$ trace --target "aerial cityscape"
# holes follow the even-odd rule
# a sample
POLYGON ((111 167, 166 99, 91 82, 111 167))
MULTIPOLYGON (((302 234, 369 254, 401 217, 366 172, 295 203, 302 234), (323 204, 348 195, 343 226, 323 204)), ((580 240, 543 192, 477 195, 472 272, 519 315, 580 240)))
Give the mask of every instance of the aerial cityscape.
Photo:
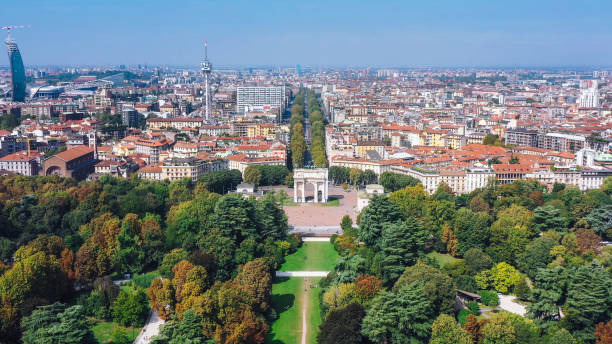
POLYGON ((8 58, 0 59, 0 343, 229 344, 612 344, 612 46, 611 3, 554 1, 493 3, 483 1, 420 3, 385 0, 374 3, 334 2, 162 2, 81 2, 68 0, 14 2, 0 14, 0 27, 8 58))

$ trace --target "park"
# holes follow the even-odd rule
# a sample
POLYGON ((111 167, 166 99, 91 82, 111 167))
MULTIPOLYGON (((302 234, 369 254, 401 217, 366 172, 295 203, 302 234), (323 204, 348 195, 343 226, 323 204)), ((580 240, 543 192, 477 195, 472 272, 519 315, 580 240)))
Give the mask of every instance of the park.
MULTIPOLYGON (((274 281, 272 293, 272 304, 278 315, 278 319, 272 323, 266 342, 270 344, 287 344, 291 343, 312 344, 316 343, 317 334, 322 320, 320 305, 320 296, 322 289, 319 285, 321 278, 321 272, 327 272, 332 271, 338 258, 338 254, 329 240, 329 235, 313 237, 304 236, 302 246, 294 253, 286 257, 274 281), (278 275, 308 275, 310 271, 313 276, 303 277, 278 277, 278 275)), ((288 222, 293 231, 303 233, 311 231, 310 235, 321 232, 316 229, 328 229, 339 230, 340 221, 343 215, 355 216, 354 209, 356 202, 356 192, 352 191, 347 192, 338 187, 329 187, 329 196, 340 201, 335 206, 324 206, 311 202, 284 207, 288 222)), ((288 189, 290 197, 292 191, 288 189)))

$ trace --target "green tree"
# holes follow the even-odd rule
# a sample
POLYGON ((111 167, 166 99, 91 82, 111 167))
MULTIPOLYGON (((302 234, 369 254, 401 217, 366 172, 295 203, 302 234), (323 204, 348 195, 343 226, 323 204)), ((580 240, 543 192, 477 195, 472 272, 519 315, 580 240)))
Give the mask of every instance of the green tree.
POLYGON ((82 306, 78 305, 66 308, 66 304, 56 303, 51 305, 39 307, 28 316, 23 318, 21 324, 23 335, 22 339, 24 344, 36 344, 51 343, 66 344, 95 343, 95 342, 82 306))
POLYGON ((464 330, 461 327, 452 316, 446 314, 442 314, 433 322, 432 329, 432 335, 429 344, 472 344, 472 340, 469 334, 464 330))
POLYGON ((493 266, 493 262, 490 257, 483 252, 480 248, 473 248, 466 251, 464 255, 464 258, 466 265, 472 274, 476 274, 483 270, 489 269, 493 266))
POLYGON ((164 277, 170 279, 173 277, 172 272, 172 268, 180 261, 188 259, 189 255, 188 252, 183 249, 174 249, 166 254, 163 259, 159 269, 160 274, 164 277))
POLYGON ((376 183, 378 178, 376 174, 372 170, 366 169, 368 170, 363 171, 362 176, 361 174, 360 182, 367 185, 368 184, 372 184, 376 183))
POLYGON ((534 234, 531 229, 531 212, 522 206, 513 204, 509 207, 500 211, 495 222, 491 226, 491 246, 487 249, 487 253, 497 262, 507 262, 511 264, 515 264, 517 256, 523 251, 529 242, 529 240, 534 234))
POLYGON ((361 327, 362 321, 365 315, 365 311, 362 305, 356 302, 353 302, 342 308, 331 310, 319 327, 320 331, 317 337, 317 343, 322 344, 353 344, 366 343, 361 334, 361 327))
POLYGON ((349 177, 351 184, 355 187, 360 184, 362 183, 363 172, 360 170, 356 168, 351 168, 349 172, 349 177))
POLYGON ((244 174, 244 182, 252 184, 256 186, 260 185, 260 184, 262 180, 262 174, 260 170, 254 165, 250 165, 245 169, 244 174))
POLYGON ((33 306, 57 301, 70 289, 66 275, 61 269, 57 259, 44 253, 39 251, 17 262, 7 271, 0 278, 0 295, 11 300, 12 304, 20 308, 26 313, 30 311, 33 306))
POLYGON ((553 230, 564 234, 567 230, 567 219, 563 217, 561 211, 557 208, 551 205, 544 205, 546 206, 535 208, 532 221, 533 220, 534 229, 537 233, 544 232, 549 230, 553 230))
POLYGON ((517 283, 519 283, 521 276, 520 272, 510 265, 504 262, 499 263, 491 269, 482 271, 475 276, 478 286, 483 289, 492 288, 501 293, 507 293, 512 290, 517 283))
POLYGON ((526 248, 524 252, 520 253, 517 259, 517 266, 531 278, 534 278, 539 268, 544 268, 553 261, 553 257, 550 253, 551 249, 558 243, 554 239, 543 237, 539 237, 532 241, 526 248))
POLYGON ((350 232, 354 229, 352 228, 353 222, 350 216, 348 215, 344 215, 341 221, 340 226, 344 233, 350 232))
POLYGON ((398 290, 411 283, 416 282, 422 283, 424 292, 429 298, 435 314, 445 313, 452 314, 454 309, 456 293, 453 281, 449 276, 440 270, 418 261, 417 264, 406 268, 401 276, 397 281, 393 287, 394 290, 398 290))
POLYGON ((140 288, 133 292, 121 291, 113 304, 112 308, 113 320, 124 326, 142 326, 145 322, 149 313, 148 303, 149 299, 145 291, 140 288))
POLYGON ((419 219, 423 218, 425 214, 427 195, 422 185, 417 185, 415 186, 408 186, 393 192, 389 196, 389 201, 396 204, 400 207, 401 214, 405 217, 412 216, 419 219))
POLYGON ((604 192, 609 195, 612 195, 612 177, 606 177, 603 182, 601 187, 604 192))
POLYGON ((594 339, 593 333, 596 323, 608 321, 608 315, 611 309, 612 301, 612 280, 607 272, 599 266, 584 266, 579 268, 570 276, 570 280, 567 289, 567 297, 564 309, 567 309, 567 316, 565 320, 572 331, 573 335, 580 339, 591 341, 594 339))
POLYGON ((590 225, 590 227, 594 232, 600 236, 606 236, 610 237, 610 231, 612 228, 612 205, 608 204, 597 208, 592 211, 586 218, 586 219, 590 225))
POLYGON ((544 321, 551 320, 555 315, 559 314, 559 307, 565 297, 567 285, 567 274, 564 268, 558 266, 554 268, 539 269, 534 279, 535 288, 531 290, 531 295, 532 303, 527 307, 528 315, 531 319, 543 320, 544 321))
POLYGON ((408 186, 416 186, 420 183, 417 179, 413 177, 395 173, 391 172, 383 172, 380 176, 380 184, 384 187, 386 192, 393 192, 404 188, 408 186))
POLYGON ((386 196, 382 196, 374 195, 371 199, 369 205, 362 212, 359 218, 359 232, 358 236, 359 240, 364 242, 368 246, 372 246, 376 244, 380 241, 383 226, 387 223, 394 223, 401 220, 400 208, 395 204, 391 203, 386 196))
POLYGON ((482 337, 481 344, 518 344, 522 342, 517 341, 516 331, 512 323, 506 314, 507 313, 498 313, 491 319, 482 326, 481 331, 482 337))
POLYGON ((191 344, 203 344, 207 343, 209 338, 205 337, 203 333, 202 322, 201 318, 192 308, 183 313, 181 320, 176 319, 165 323, 160 330, 160 334, 152 339, 151 344, 180 344, 184 343, 191 344))
POLYGON ((423 228, 420 222, 413 218, 409 218, 403 223, 389 223, 385 224, 382 230, 382 237, 381 246, 383 255, 382 276, 383 282, 388 285, 393 284, 402 274, 407 266, 414 264, 418 258, 418 254, 429 237, 428 233, 423 228))
POLYGON ((385 291, 380 292, 378 296, 374 299, 372 305, 367 311, 362 323, 362 333, 372 341, 378 343, 401 344, 415 342, 424 342, 429 338, 431 331, 433 312, 430 302, 423 289, 422 283, 412 283, 400 289, 397 293, 385 291))
POLYGON ((474 212, 467 208, 462 208, 457 211, 453 222, 455 230, 455 234, 458 240, 458 250, 460 255, 465 255, 468 250, 473 249, 479 249, 483 250, 488 246, 491 233, 489 228, 491 221, 491 217, 487 214, 483 212, 474 212))

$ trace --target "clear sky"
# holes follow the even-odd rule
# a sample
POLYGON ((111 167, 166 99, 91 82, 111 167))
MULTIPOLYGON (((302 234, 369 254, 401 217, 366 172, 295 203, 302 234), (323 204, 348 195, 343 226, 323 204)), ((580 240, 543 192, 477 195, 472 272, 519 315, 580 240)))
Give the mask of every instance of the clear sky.
MULTIPOLYGON (((203 57, 203 40, 209 41, 209 57, 214 66, 251 66, 266 65, 410 67, 422 66, 569 66, 612 65, 612 0, 485 0, 481 1, 443 0, 396 1, 386 0, 329 0, 277 1, 255 0, 234 1, 176 0, 65 0, 0 0, 0 25, 31 25, 31 29, 15 30, 13 34, 19 45, 26 65, 80 65, 137 64, 197 65, 203 57)), ((8 65, 7 57, 0 59, 0 65, 8 65)))

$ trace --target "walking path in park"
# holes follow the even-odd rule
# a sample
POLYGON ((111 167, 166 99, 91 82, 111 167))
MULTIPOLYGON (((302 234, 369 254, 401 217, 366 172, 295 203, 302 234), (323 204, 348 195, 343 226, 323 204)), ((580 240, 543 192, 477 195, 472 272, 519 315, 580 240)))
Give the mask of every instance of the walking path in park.
POLYGON ((516 302, 515 301, 516 297, 511 295, 498 294, 499 298, 499 308, 509 312, 523 316, 527 313, 526 307, 516 302))
POLYGON ((279 313, 279 319, 272 325, 270 335, 267 339, 267 343, 300 344, 312 344, 316 342, 318 327, 322 320, 319 302, 319 295, 321 291, 318 285, 320 279, 327 276, 329 272, 335 266, 338 254, 330 243, 328 237, 309 237, 303 238, 304 242, 298 251, 286 257, 286 261, 276 273, 277 279, 273 288, 273 302, 279 313))
POLYGON ((143 328, 133 343, 136 344, 148 344, 154 336, 158 335, 160 330, 161 325, 164 323, 164 320, 160 318, 157 312, 151 312, 147 324, 143 328))
POLYGON ((302 299, 302 329, 301 344, 307 344, 307 319, 308 301, 308 297, 307 293, 304 293, 302 299))

